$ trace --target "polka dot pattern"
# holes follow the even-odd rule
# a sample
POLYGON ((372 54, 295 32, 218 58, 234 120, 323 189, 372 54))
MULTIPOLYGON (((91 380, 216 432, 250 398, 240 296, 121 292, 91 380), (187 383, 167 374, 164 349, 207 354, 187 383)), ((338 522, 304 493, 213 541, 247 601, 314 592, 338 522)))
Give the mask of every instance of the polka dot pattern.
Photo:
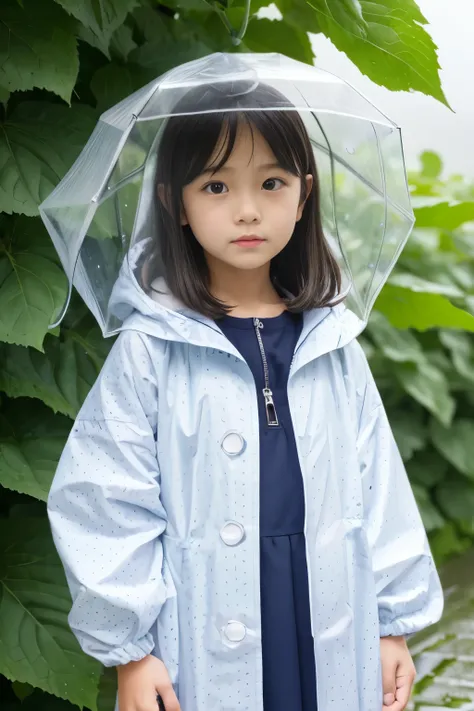
MULTIPOLYGON (((203 343, 164 340, 134 331, 122 332, 74 426, 55 477, 48 504, 54 539, 66 570, 73 599, 70 623, 84 650, 110 667, 151 653, 164 660, 184 711, 263 711, 259 587, 259 470, 258 416, 254 383, 248 366, 222 344, 222 350, 205 344, 206 329, 201 326, 203 343), (220 534, 229 520, 242 527, 244 535, 232 546, 220 534), (228 440, 228 450, 221 445, 229 433, 238 433, 228 440)), ((379 635, 412 633, 440 617, 442 593, 415 502, 374 383, 361 349, 336 309, 313 330, 308 316, 302 346, 296 352, 289 383, 289 399, 305 485, 306 505, 306 541, 320 710, 378 711, 381 706, 379 635)))

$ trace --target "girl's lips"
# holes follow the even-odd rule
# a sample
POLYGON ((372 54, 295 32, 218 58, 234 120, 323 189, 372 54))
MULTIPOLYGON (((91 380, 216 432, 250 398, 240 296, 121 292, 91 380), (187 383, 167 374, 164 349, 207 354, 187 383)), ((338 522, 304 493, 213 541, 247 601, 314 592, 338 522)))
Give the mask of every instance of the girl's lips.
POLYGON ((238 240, 235 240, 235 244, 245 247, 250 247, 257 246, 263 243, 265 240, 261 238, 255 237, 250 237, 242 238, 238 240))

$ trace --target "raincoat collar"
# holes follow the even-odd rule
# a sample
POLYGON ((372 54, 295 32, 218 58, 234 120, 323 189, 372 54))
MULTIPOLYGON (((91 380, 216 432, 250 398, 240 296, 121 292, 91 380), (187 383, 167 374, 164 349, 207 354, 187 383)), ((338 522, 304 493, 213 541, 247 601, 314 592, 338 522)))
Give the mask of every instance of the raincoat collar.
MULTIPOLYGON (((226 337, 215 321, 187 307, 171 294, 163 278, 154 279, 151 294, 145 294, 125 259, 121 276, 115 285, 111 300, 111 307, 123 322, 120 330, 135 330, 166 341, 186 343, 197 346, 211 348, 229 353, 242 361, 242 356, 226 337)), ((295 349, 292 372, 294 372, 312 360, 345 345, 358 336, 365 326, 364 322, 342 304, 336 306, 312 309, 304 313, 302 331, 295 349)))

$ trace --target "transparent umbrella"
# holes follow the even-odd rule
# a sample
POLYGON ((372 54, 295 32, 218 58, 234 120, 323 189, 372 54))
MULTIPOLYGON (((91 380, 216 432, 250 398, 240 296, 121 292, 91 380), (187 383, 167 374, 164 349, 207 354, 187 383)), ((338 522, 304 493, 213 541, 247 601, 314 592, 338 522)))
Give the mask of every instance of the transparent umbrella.
MULTIPOLYGON (((245 86, 245 110, 274 111, 297 110, 305 123, 314 151, 321 187, 321 215, 326 238, 341 268, 347 304, 364 322, 408 237, 414 221, 408 190, 400 129, 371 103, 347 83, 332 74, 277 54, 216 54, 179 66, 153 81, 103 114, 85 147, 68 173, 40 207, 40 212, 62 262, 72 290, 73 284, 95 316, 104 334, 110 335, 120 330, 121 320, 110 306, 110 297, 124 260, 128 260, 133 274, 134 261, 146 239, 159 239, 154 212, 156 201, 155 176, 163 127, 183 112, 183 99, 196 89, 216 91, 227 98, 216 110, 239 111, 239 95, 245 86), (277 91, 283 99, 262 107, 259 89, 262 84, 277 91)), ((187 107, 185 114, 203 113, 202 106, 187 107)), ((61 321, 68 304, 68 300, 56 320, 61 321)), ((135 287, 142 289, 137 277, 135 287)))

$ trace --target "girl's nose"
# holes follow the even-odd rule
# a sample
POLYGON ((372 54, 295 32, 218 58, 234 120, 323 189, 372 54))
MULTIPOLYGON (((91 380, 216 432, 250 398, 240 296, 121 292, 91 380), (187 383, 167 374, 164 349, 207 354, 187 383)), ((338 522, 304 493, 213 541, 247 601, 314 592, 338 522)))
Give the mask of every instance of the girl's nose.
POLYGON ((244 223, 249 224, 259 222, 261 218, 260 211, 256 201, 252 196, 242 196, 238 202, 236 209, 235 218, 237 223, 244 223))

